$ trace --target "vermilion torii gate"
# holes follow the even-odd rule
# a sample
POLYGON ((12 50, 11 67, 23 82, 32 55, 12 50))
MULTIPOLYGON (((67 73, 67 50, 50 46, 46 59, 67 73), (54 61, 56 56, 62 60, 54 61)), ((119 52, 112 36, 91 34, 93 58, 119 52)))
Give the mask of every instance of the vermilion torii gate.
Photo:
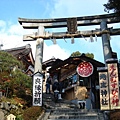
POLYGON ((108 34, 111 35, 119 35, 120 33, 120 29, 116 29, 110 28, 107 27, 107 24, 116 23, 120 22, 120 17, 115 14, 106 14, 104 15, 88 16, 72 18, 66 18, 48 19, 34 19, 18 18, 19 23, 26 29, 38 29, 38 31, 36 33, 23 36, 23 41, 30 41, 37 40, 36 48, 35 63, 35 73, 39 71, 41 72, 42 70, 43 49, 43 46, 44 40, 49 39, 55 39, 72 38, 89 37, 92 35, 97 35, 99 38, 101 35, 102 39, 103 48, 104 58, 105 62, 107 59, 112 57, 112 52, 110 47, 110 43, 108 38, 108 34), (78 31, 77 27, 80 26, 90 26, 93 25, 100 25, 100 29, 95 30, 83 31, 78 31), (50 28, 60 28, 63 27, 67 27, 68 31, 64 32, 58 32, 50 33, 46 31, 45 30, 45 29, 50 28))

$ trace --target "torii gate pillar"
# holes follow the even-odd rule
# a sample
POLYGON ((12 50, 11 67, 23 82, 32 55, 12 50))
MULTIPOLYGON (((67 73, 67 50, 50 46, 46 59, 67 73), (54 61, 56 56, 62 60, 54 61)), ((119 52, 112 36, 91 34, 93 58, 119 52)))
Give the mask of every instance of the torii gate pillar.
MULTIPOLYGON (((106 34, 102 34, 102 43, 104 56, 104 61, 106 65, 106 60, 110 58, 112 58, 112 51, 110 46, 110 42, 107 34, 105 33, 106 34)), ((102 20, 101 25, 100 23, 101 31, 106 30, 107 30, 107 24, 106 20, 102 20)))
MULTIPOLYGON (((42 72, 42 68, 43 54, 43 48, 44 42, 43 38, 37 38, 36 43, 36 47, 35 60, 34 73, 39 72, 37 71, 42 72)), ((44 26, 39 26, 38 29, 38 34, 39 36, 43 36, 44 34, 44 26)))

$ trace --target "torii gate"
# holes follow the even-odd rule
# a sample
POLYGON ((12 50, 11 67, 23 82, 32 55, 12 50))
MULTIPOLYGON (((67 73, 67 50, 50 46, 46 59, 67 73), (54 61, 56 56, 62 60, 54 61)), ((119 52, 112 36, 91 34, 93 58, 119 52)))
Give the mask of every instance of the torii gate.
POLYGON ((43 52, 43 48, 44 40, 48 39, 52 39, 57 38, 55 39, 71 38, 86 37, 90 37, 90 35, 93 35, 102 36, 102 41, 104 57, 105 64, 107 59, 112 58, 112 53, 109 40, 108 39, 108 34, 111 35, 119 35, 120 33, 120 29, 118 29, 108 28, 107 25, 108 24, 120 22, 120 17, 115 14, 106 14, 104 15, 89 16, 79 17, 67 18, 49 19, 34 19, 18 18, 19 23, 26 29, 38 29, 38 32, 34 33, 35 34, 24 35, 23 37, 23 41, 30 41, 37 40, 36 48, 35 63, 35 73, 39 71, 40 72, 42 72, 42 68, 43 52), (95 30, 83 31, 79 31, 77 30, 77 26, 88 26, 91 25, 100 25, 100 29, 95 30), (60 32, 50 33, 46 31, 45 30, 45 29, 50 28, 59 28, 62 27, 67 27, 69 31, 65 32, 60 32))

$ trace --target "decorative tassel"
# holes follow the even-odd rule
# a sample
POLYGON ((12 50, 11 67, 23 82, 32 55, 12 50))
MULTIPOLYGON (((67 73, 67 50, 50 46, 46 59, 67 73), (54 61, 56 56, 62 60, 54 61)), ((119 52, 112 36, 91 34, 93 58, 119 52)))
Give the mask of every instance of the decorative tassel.
POLYGON ((56 42, 56 38, 53 38, 53 44, 54 44, 58 43, 56 42))
POLYGON ((97 35, 95 33, 95 40, 97 43, 97 35))
POLYGON ((74 42, 74 37, 71 37, 71 44, 75 43, 74 42))
POLYGON ((90 37, 90 42, 94 42, 93 36, 91 34, 90 37))
POLYGON ((85 39, 87 42, 87 40, 81 33, 81 37, 85 39))
POLYGON ((63 37, 64 41, 67 43, 66 39, 63 37))

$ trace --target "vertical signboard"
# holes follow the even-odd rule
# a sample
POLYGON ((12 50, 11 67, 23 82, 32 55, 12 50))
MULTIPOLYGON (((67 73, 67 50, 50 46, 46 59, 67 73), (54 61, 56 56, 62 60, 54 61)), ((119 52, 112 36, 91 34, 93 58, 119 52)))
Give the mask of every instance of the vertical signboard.
POLYGON ((110 109, 109 98, 109 88, 108 77, 107 68, 103 67, 105 68, 102 67, 100 68, 98 68, 99 74, 99 78, 100 92, 100 109, 103 110, 109 110, 110 109))
POLYGON ((109 81, 110 95, 110 100, 111 110, 114 109, 120 109, 120 105, 119 94, 119 82, 118 69, 118 65, 117 60, 109 60, 108 62, 107 60, 108 71, 109 81))
POLYGON ((33 77, 33 106, 42 106, 42 83, 43 77, 41 73, 39 72, 38 72, 34 74, 33 77))

